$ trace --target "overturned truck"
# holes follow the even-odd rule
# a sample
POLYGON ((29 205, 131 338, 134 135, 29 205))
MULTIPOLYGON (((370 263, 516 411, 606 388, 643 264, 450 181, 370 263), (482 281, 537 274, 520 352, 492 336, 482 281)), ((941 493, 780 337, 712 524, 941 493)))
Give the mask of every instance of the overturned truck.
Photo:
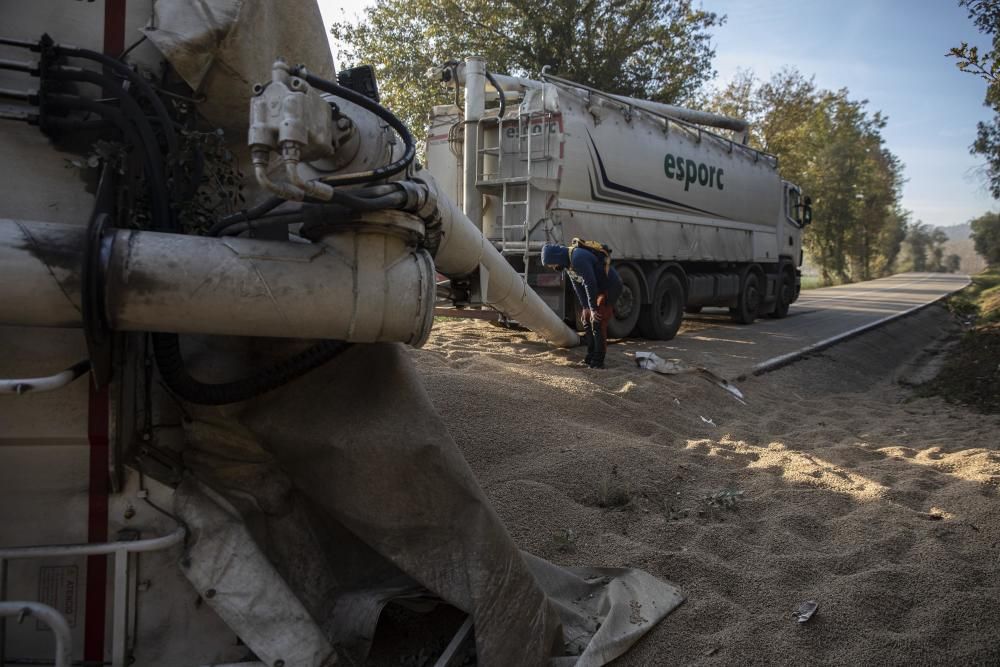
MULTIPOLYGON (((427 145, 428 167, 442 187, 556 313, 570 324, 574 321, 574 301, 562 278, 539 264, 540 247, 547 242, 567 243, 574 238, 597 240, 609 246, 625 287, 609 324, 609 335, 669 339, 676 334, 685 312, 697 312, 704 306, 728 307, 737 323, 752 323, 760 314, 783 318, 799 293, 802 256, 801 231, 811 218, 810 203, 797 186, 781 179, 775 157, 747 146, 748 126, 743 120, 608 93, 546 73, 538 81, 487 72, 481 57, 432 69, 429 75, 465 92, 464 106, 442 105, 433 108, 427 145), (498 104, 487 109, 488 96, 498 104)), ((458 305, 492 304, 492 294, 482 292, 477 281, 452 281, 444 295, 458 305)))
MULTIPOLYGON (((424 392, 404 345, 420 346, 432 325, 437 273, 480 284, 494 306, 557 345, 576 345, 577 337, 415 160, 411 132, 380 104, 369 71, 333 72, 319 12, 314 4, 215 0, 94 3, 39 2, 4 10, 0 48, 0 182, 0 528, 0 665, 53 663, 179 667, 230 664, 302 667, 365 663, 377 639, 380 615, 391 606, 400 617, 448 607, 460 616, 438 618, 442 665, 474 655, 479 665, 602 665, 620 655, 683 600, 677 588, 636 569, 560 567, 517 550, 424 392)), ((396 640, 409 657, 427 651, 396 640)))

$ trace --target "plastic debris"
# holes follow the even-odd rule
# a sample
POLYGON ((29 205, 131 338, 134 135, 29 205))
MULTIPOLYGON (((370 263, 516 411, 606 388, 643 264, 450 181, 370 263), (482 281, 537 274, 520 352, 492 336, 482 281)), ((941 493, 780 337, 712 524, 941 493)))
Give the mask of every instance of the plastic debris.
POLYGON ((717 425, 711 418, 707 418, 703 416, 700 416, 701 420, 704 422, 713 426, 717 426, 717 425))
POLYGON ((744 396, 740 390, 726 379, 703 367, 692 367, 677 359, 666 360, 651 352, 637 351, 635 355, 635 361, 640 368, 653 371, 660 374, 670 375, 679 374, 697 374, 728 392, 744 405, 744 396))
POLYGON ((793 614, 793 616, 798 623, 804 623, 810 620, 818 609, 818 603, 812 600, 808 600, 801 603, 798 608, 793 614))

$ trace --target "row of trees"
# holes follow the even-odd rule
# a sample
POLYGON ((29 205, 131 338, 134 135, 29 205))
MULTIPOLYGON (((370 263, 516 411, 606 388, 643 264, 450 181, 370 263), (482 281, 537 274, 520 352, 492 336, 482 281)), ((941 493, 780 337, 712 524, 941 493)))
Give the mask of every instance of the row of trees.
POLYGON ((805 235, 804 244, 826 283, 866 280, 893 272, 907 229, 907 214, 900 208, 903 164, 885 145, 881 132, 887 120, 880 112, 868 110, 866 100, 852 100, 847 89, 832 91, 819 89, 812 80, 793 69, 785 69, 766 82, 758 81, 751 71, 742 71, 710 100, 710 105, 719 112, 749 119, 753 128, 751 144, 777 156, 783 177, 798 184, 813 198, 814 222, 805 235))
MULTIPOLYGON (((960 5, 968 9, 970 18, 978 29, 991 40, 992 50, 983 51, 963 41, 960 46, 951 49, 949 55, 956 58, 958 69, 981 77, 988 83, 984 103, 995 114, 991 122, 978 122, 976 139, 970 148, 971 153, 985 158, 984 172, 994 199, 1000 199, 1000 0, 960 0, 960 5)), ((1000 265, 1000 213, 987 213, 971 222, 972 236, 976 251, 991 265, 1000 265)))
POLYGON ((906 271, 957 272, 961 267, 962 260, 960 255, 952 253, 946 255, 946 245, 949 240, 947 233, 940 228, 933 227, 918 221, 908 225, 898 263, 897 270, 906 271))
POLYGON ((484 57, 490 70, 506 74, 536 76, 545 65, 555 73, 612 92, 669 103, 688 102, 714 75, 709 29, 722 23, 725 18, 694 6, 693 0, 455 0, 375 0, 360 22, 338 21, 331 28, 332 35, 345 47, 339 58, 343 64, 373 63, 388 106, 412 128, 424 127, 430 106, 448 101, 439 83, 428 82, 424 72, 451 59, 476 54, 484 57))

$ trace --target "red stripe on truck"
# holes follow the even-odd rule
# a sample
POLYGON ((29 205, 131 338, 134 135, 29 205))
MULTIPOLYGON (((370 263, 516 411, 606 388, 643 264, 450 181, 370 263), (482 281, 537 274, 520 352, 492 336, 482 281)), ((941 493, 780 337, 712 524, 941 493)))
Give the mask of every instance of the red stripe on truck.
MULTIPOLYGON (((99 543, 108 541, 109 457, 109 398, 107 385, 100 389, 96 389, 91 379, 90 385, 88 413, 89 469, 88 542, 99 543)), ((105 619, 107 576, 107 557, 103 555, 87 556, 87 571, 85 613, 84 661, 104 661, 105 619)))
MULTIPOLYGON (((96 389, 91 378, 88 406, 89 480, 88 523, 88 543, 108 542, 109 462, 109 395, 107 385, 100 389, 96 389)), ((87 574, 85 603, 84 660, 102 663, 105 657, 107 573, 107 556, 87 556, 87 574)), ((103 53, 117 58, 124 50, 126 7, 126 0, 105 0, 103 43, 103 53)))

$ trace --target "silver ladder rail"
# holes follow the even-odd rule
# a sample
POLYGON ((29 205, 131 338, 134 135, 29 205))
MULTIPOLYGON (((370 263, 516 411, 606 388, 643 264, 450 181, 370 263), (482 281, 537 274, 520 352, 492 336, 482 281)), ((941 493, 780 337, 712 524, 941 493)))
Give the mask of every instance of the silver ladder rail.
MULTIPOLYGON (((127 627, 129 556, 134 553, 148 552, 166 549, 182 542, 186 535, 186 529, 179 525, 174 531, 166 535, 152 538, 103 543, 98 543, 0 548, 0 592, 6 594, 7 560, 51 558, 74 556, 114 555, 112 624, 112 667, 127 667, 127 627)), ((0 631, 0 639, 6 633, 0 631)), ((27 603, 18 602, 22 607, 27 603)))
POLYGON ((540 254, 540 244, 531 243, 530 238, 534 225, 531 218, 535 175, 533 166, 535 162, 552 160, 549 127, 553 113, 544 110, 519 113, 517 121, 517 134, 513 137, 516 149, 511 151, 505 150, 504 139, 505 119, 493 118, 480 120, 497 124, 498 130, 498 145, 480 148, 480 155, 495 155, 497 159, 497 180, 500 186, 500 252, 508 256, 521 256, 523 267, 521 277, 527 282, 531 259, 540 254), (512 175, 507 177, 504 167, 504 155, 516 155, 519 159, 511 168, 512 175), (538 133, 542 140, 540 155, 536 157, 535 134, 532 129, 537 123, 540 128, 538 133), (513 209, 518 206, 523 206, 523 216, 513 221, 513 209), (523 198, 513 198, 512 189, 524 187, 523 198), (517 238, 511 239, 508 234, 508 230, 521 230, 517 238), (524 163, 523 174, 520 168, 520 162, 524 163))

